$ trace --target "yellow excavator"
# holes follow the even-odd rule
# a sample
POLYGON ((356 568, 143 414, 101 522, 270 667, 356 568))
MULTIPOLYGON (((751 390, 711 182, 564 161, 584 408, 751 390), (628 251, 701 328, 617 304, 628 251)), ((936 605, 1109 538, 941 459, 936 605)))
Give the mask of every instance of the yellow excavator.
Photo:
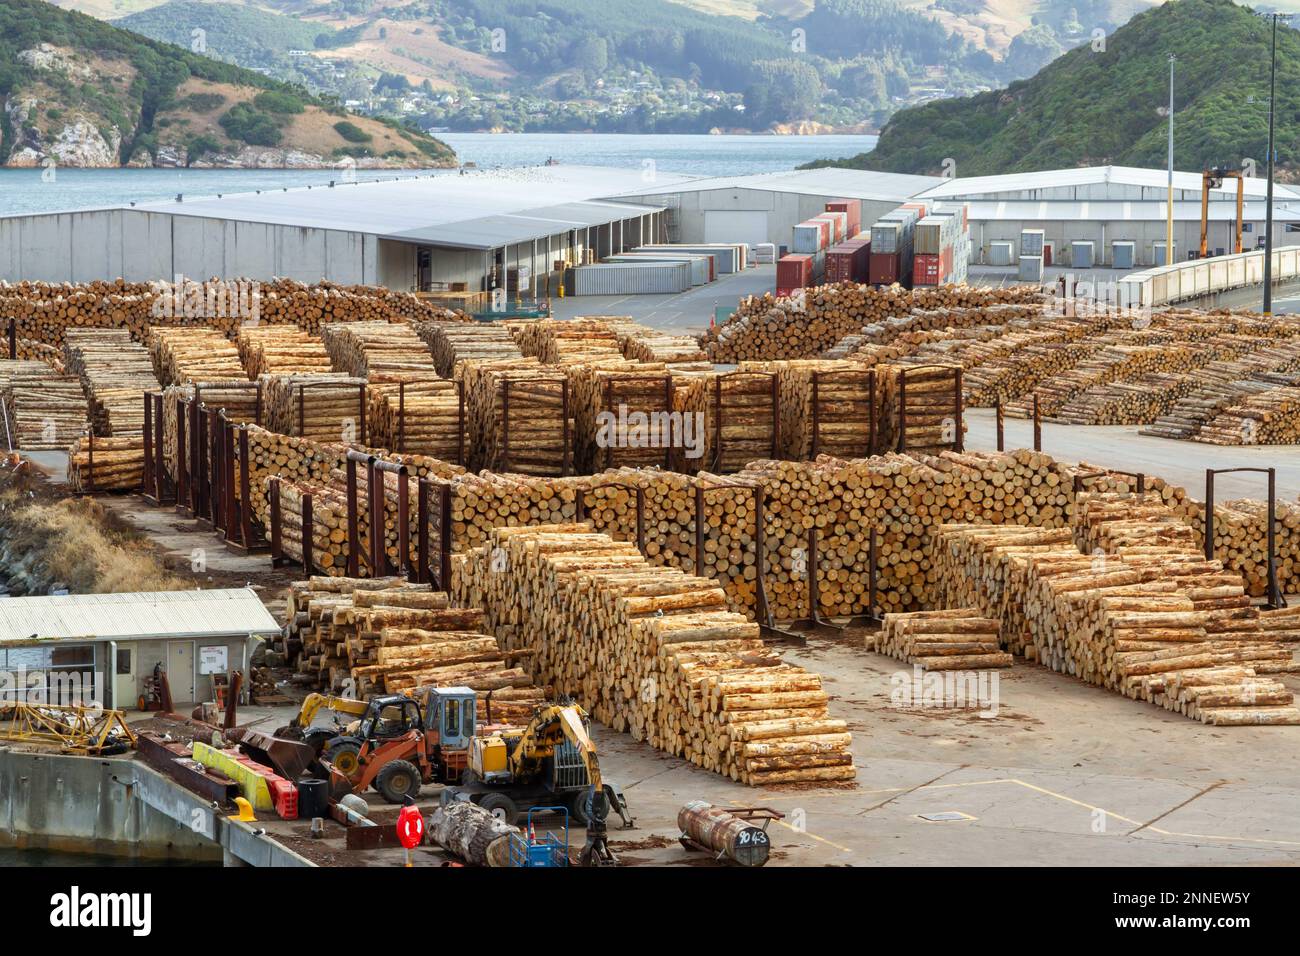
POLYGON ((587 839, 579 858, 582 866, 618 863, 606 841, 606 819, 611 808, 619 814, 626 829, 633 826, 621 788, 601 776, 595 745, 587 730, 588 714, 574 703, 540 705, 525 728, 508 728, 473 738, 470 742, 467 770, 460 785, 445 788, 440 799, 445 804, 457 801, 472 801, 512 825, 522 812, 535 807, 564 806, 575 823, 586 825, 587 839))
POLYGON ((303 701, 298 715, 291 720, 289 724, 276 730, 274 736, 286 739, 302 740, 311 744, 323 744, 336 737, 350 724, 360 720, 367 712, 369 705, 368 701, 311 692, 303 701), (313 727, 313 722, 322 709, 330 712, 334 718, 332 725, 313 727), (345 721, 339 719, 339 715, 344 715, 350 719, 345 721))

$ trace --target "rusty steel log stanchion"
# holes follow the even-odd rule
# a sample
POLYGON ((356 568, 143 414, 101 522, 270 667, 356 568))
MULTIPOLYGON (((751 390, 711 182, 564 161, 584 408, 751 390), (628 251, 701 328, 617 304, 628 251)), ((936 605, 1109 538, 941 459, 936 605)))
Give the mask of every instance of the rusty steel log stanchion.
POLYGON ((408 479, 409 471, 406 465, 373 457, 370 466, 370 483, 368 489, 368 501, 371 506, 371 552, 372 574, 377 577, 386 575, 390 567, 384 543, 386 511, 386 493, 383 472, 391 473, 397 476, 398 508, 398 574, 408 574, 410 559, 408 479))
POLYGON ((996 450, 1000 452, 1005 451, 1005 414, 1003 405, 1000 398, 995 403, 996 445, 996 450))
POLYGON ((1267 561, 1266 608, 1279 609, 1289 606, 1280 588, 1277 573, 1276 538, 1276 468, 1239 467, 1235 468, 1207 469, 1204 514, 1205 560, 1214 561, 1215 493, 1215 476, 1219 474, 1238 473, 1259 473, 1267 476, 1266 548, 1268 553, 1267 561))
POLYGON ((161 392, 154 395, 153 443, 155 450, 154 466, 155 474, 155 487, 157 495, 157 502, 160 506, 165 502, 166 486, 165 459, 164 450, 164 405, 163 396, 161 392))
POLYGON ((302 549, 303 557, 302 564, 305 576, 310 577, 314 569, 314 510, 313 497, 311 493, 302 494, 302 549))
POLYGON ((152 504, 156 505, 161 503, 161 495, 154 484, 154 466, 152 413, 152 397, 150 393, 143 393, 143 427, 142 431, 143 447, 143 464, 141 494, 144 499, 152 504))
POLYGON ((176 510, 180 513, 193 516, 193 498, 189 483, 189 462, 192 450, 188 437, 188 428, 189 404, 178 400, 176 404, 176 481, 177 485, 176 510))
POLYGON ((964 450, 964 408, 963 385, 963 367, 957 366, 954 373, 955 385, 955 451, 961 454, 964 450))
POLYGON ((280 489, 280 478, 271 476, 268 481, 267 486, 270 532, 270 555, 273 568, 281 566, 285 561, 283 553, 280 489))
POLYGON ((16 318, 11 317, 8 321, 8 325, 7 332, 9 357, 11 361, 17 360, 18 356, 17 353, 16 318))
POLYGON ((358 577, 360 554, 359 515, 357 474, 357 464, 363 464, 366 469, 368 488, 368 509, 371 493, 370 474, 374 456, 369 454, 350 449, 345 453, 345 469, 347 512, 347 533, 348 555, 346 563, 346 572, 349 577, 358 577))
POLYGON ((1042 452, 1042 427, 1039 395, 1035 394, 1033 397, 1032 414, 1033 418, 1033 450, 1037 452, 1042 452))

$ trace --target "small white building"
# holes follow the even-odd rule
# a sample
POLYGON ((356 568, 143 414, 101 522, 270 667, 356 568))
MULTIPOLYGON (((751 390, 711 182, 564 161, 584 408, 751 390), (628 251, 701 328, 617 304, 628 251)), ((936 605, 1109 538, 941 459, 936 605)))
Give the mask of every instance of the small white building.
POLYGON ((258 644, 282 630, 252 588, 224 589, 0 598, 0 700, 57 703, 98 701, 108 708, 134 710, 156 665, 166 672, 174 706, 214 700, 214 675, 224 675, 228 681, 237 669, 248 676, 250 659, 258 644))

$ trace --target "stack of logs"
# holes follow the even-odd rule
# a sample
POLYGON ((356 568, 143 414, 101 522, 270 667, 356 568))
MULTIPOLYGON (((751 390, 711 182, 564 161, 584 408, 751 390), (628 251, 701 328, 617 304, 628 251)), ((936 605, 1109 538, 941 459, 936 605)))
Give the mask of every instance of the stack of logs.
POLYGON ((0 391, 4 404, 6 436, 10 448, 26 450, 64 450, 87 429, 88 407, 79 376, 58 374, 43 362, 22 360, 0 360, 0 391))
POLYGON ((263 420, 271 430, 288 436, 303 437, 326 442, 363 442, 366 438, 366 415, 368 400, 365 379, 328 372, 316 374, 292 374, 267 376, 262 379, 263 420))
POLYGON ((456 378, 459 364, 468 359, 487 361, 517 360, 523 357, 508 325, 502 322, 479 323, 424 322, 416 325, 415 330, 429 348, 438 375, 447 379, 456 378))
POLYGON ((196 381, 247 381, 248 377, 240 360, 239 350, 217 329, 194 327, 166 328, 155 327, 152 331, 149 346, 156 378, 165 385, 184 385, 196 381))
POLYGON ((408 323, 355 322, 323 326, 321 335, 334 369, 372 382, 395 381, 419 376, 436 377, 436 371, 428 348, 408 323))
POLYGON ((546 688, 534 686, 526 671, 513 662, 528 656, 527 652, 507 653, 483 627, 483 611, 451 607, 448 594, 395 578, 314 577, 291 585, 286 596, 288 624, 285 631, 299 670, 315 687, 333 691, 348 690, 361 699, 375 693, 407 693, 422 699, 426 687, 467 686, 478 692, 478 717, 481 722, 526 723, 535 707, 547 700, 546 688))
POLYGON ((999 637, 1000 625, 998 620, 983 616, 977 607, 884 615, 881 631, 867 634, 866 643, 868 648, 928 670, 968 670, 1011 667, 1013 656, 1001 650, 999 637))
POLYGON ((91 330, 69 329, 65 338, 66 367, 68 372, 79 376, 90 403, 92 425, 97 436, 124 437, 143 434, 143 394, 157 389, 158 383, 148 351, 132 340, 125 330, 91 330))
POLYGON ((448 380, 421 377, 409 381, 372 384, 369 389, 369 410, 367 422, 367 439, 370 444, 400 452, 411 452, 459 463, 465 455, 464 413, 458 383, 448 380))
POLYGON ((829 718, 820 676, 783 663, 759 638, 757 626, 727 609, 724 593, 711 582, 668 568, 651 565, 635 549, 579 524, 525 529, 496 529, 485 546, 459 560, 456 597, 461 605, 483 607, 487 622, 508 649, 536 648, 534 675, 577 700, 599 721, 704 767, 753 785, 851 780, 855 773, 845 723, 829 718))
POLYGON ((274 375, 330 372, 331 360, 320 339, 293 326, 258 325, 242 327, 239 331, 237 346, 242 364, 249 378, 255 381, 264 374, 274 375))
POLYGON ((522 360, 485 361, 467 360, 459 366, 464 393, 468 451, 471 468, 539 475, 561 475, 571 471, 572 415, 567 378, 562 371, 544 366, 534 358, 522 360))

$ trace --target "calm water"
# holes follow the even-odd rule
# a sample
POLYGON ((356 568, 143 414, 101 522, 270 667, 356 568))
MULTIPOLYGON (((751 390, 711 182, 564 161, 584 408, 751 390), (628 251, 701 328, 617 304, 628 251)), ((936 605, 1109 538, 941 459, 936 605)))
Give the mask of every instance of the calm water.
MULTIPOLYGON (((872 149, 876 136, 760 136, 448 133, 440 135, 465 160, 481 167, 538 164, 552 157, 564 163, 643 169, 649 159, 662 171, 704 176, 734 175, 787 170, 812 159, 845 157, 872 149)), ((171 199, 179 193, 195 196, 322 184, 341 176, 338 170, 264 170, 58 169, 51 178, 44 170, 0 169, 0 215, 51 211, 171 199)), ((356 177, 366 181, 416 175, 415 171, 357 171, 356 177)))

